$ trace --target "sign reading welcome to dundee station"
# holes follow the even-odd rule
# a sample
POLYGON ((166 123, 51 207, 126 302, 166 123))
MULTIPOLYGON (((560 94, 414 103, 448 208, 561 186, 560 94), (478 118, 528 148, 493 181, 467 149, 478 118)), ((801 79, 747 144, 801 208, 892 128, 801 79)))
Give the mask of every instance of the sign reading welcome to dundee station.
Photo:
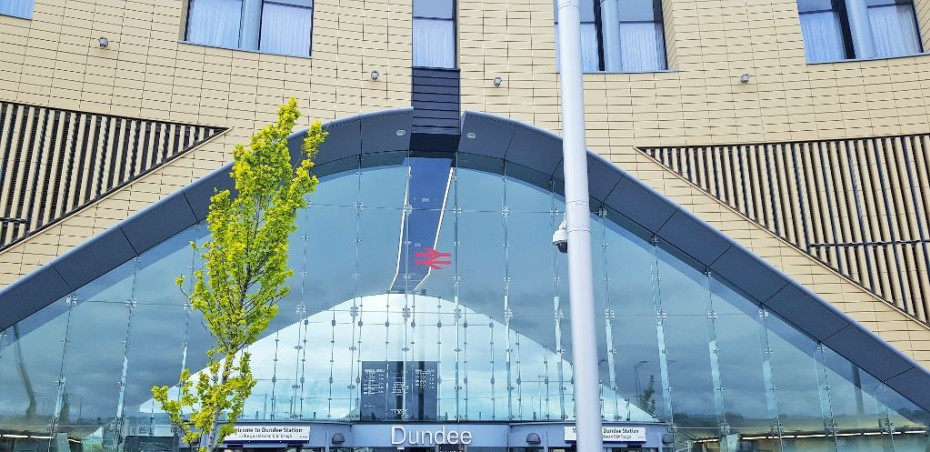
POLYGON ((289 425, 237 425, 233 434, 229 435, 225 438, 225 442, 230 442, 234 443, 243 442, 251 442, 266 441, 281 442, 304 443, 309 442, 311 426, 289 425))

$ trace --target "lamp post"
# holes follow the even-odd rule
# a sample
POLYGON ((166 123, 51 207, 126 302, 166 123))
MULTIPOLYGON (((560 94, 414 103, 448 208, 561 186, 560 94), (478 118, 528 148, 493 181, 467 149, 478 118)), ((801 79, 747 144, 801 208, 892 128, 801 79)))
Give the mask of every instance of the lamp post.
POLYGON ((591 253, 590 214, 585 137, 584 108, 580 30, 580 9, 578 0, 558 0, 559 59, 561 68, 561 97, 563 129, 563 162, 565 189, 568 255, 570 309, 572 317, 571 329, 573 360, 576 426, 578 452, 602 452, 603 447, 599 393, 598 362, 596 339, 595 310, 593 300, 592 257, 591 253))

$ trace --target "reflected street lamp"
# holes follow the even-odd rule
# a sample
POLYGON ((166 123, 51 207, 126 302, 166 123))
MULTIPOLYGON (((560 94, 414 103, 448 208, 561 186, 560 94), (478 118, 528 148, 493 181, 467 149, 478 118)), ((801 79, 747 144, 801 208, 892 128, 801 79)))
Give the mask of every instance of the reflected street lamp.
POLYGON ((641 386, 641 382, 639 372, 639 368, 648 362, 647 360, 643 360, 638 362, 638 363, 634 365, 634 380, 636 395, 638 396, 642 392, 641 386))

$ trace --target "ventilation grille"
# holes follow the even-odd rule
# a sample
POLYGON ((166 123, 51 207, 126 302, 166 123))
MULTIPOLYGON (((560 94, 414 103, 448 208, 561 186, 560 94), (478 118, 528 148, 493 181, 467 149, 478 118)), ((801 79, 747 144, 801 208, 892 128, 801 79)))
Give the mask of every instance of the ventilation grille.
POLYGON ((0 103, 0 200, 0 250, 5 248, 76 211, 225 130, 221 128, 200 126, 91 114, 5 102, 0 103))
POLYGON ((927 216, 930 205, 930 134, 896 137, 827 141, 727 146, 646 148, 642 151, 700 188, 882 298, 925 323, 930 323, 930 227, 927 216))
POLYGON ((456 69, 436 69, 414 68, 412 80, 412 104, 414 108, 413 121, 413 133, 422 134, 447 135, 460 135, 460 72, 456 69))

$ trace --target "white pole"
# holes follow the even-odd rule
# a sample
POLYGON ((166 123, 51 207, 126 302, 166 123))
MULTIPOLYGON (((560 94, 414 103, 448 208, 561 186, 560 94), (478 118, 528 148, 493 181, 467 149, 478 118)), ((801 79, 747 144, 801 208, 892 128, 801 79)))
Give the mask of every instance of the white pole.
POLYGON ((589 197, 586 157, 583 86, 580 32, 580 9, 578 0, 558 0, 560 54, 563 137, 563 159, 568 240, 569 292, 572 321, 571 327, 577 444, 578 452, 603 452, 599 387, 595 315, 593 292, 589 197))

